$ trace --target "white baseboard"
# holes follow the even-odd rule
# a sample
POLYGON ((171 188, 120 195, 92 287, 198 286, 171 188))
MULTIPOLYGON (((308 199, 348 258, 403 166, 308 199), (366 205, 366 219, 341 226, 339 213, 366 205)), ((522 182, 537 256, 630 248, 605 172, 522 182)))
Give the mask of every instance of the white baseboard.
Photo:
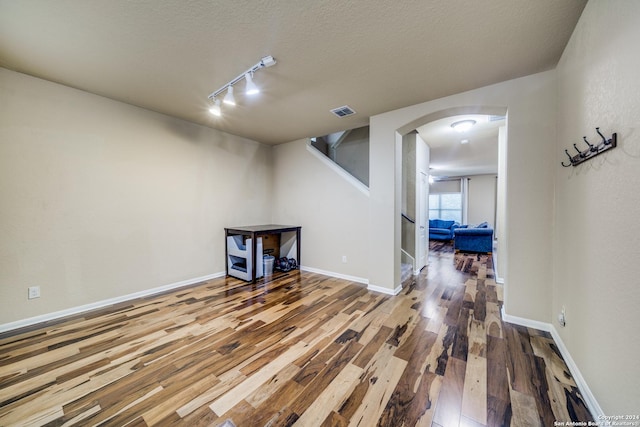
POLYGON ((594 396, 575 362, 571 356, 562 339, 553 324, 523 318, 506 314, 503 305, 502 310, 502 319, 506 322, 545 331, 550 333, 571 373, 582 395, 587 406, 595 420, 601 420, 605 414, 594 396))
POLYGON ((494 240, 492 250, 493 248, 492 258, 493 262, 493 266, 495 281, 498 284, 504 284, 504 278, 498 276, 498 253, 496 243, 494 240))
POLYGON ((61 318, 78 314, 139 298, 145 297, 186 286, 225 276, 225 271, 204 276, 186 280, 150 289, 145 290, 88 304, 46 314, 25 319, 0 325, 0 333, 25 327, 40 323, 56 320, 61 318))
POLYGON ((394 289, 390 289, 385 287, 377 286, 369 283, 368 279, 359 277, 342 274, 315 268, 303 266, 299 268, 304 271, 321 274, 328 276, 360 283, 367 285, 367 290, 381 293, 389 295, 395 295, 399 294, 402 290, 402 286, 399 286, 394 289))
POLYGON ((339 273, 324 270, 305 266, 300 266, 300 270, 324 275, 337 278, 355 282, 364 284, 369 285, 368 279, 355 276, 347 275, 339 273))
POLYGON ((591 391, 572 357, 554 326, 552 324, 550 332, 562 355, 569 368, 572 375, 592 415, 596 421, 604 419, 604 412, 598 403, 595 397, 591 391))
POLYGON ((525 318, 510 315, 505 312, 504 305, 502 308, 502 317, 503 321, 514 324, 518 325, 532 328, 548 332, 551 332, 552 325, 549 323, 542 322, 525 318))
POLYGON ((370 283, 367 287, 368 290, 376 292, 394 296, 399 294, 402 290, 402 286, 400 285, 395 288, 396 289, 391 289, 371 284, 370 283))

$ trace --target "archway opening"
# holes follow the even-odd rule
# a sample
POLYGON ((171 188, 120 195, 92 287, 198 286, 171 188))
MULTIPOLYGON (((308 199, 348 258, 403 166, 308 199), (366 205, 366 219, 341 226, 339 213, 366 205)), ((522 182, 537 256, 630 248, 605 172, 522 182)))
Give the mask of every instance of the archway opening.
MULTIPOLYGON (((399 209, 396 216, 396 241, 399 245, 395 259, 396 265, 395 271, 399 273, 395 283, 404 281, 408 269, 406 262, 412 263, 414 275, 424 266, 428 249, 428 213, 434 214, 434 209, 429 210, 428 197, 428 184, 426 194, 424 190, 424 177, 434 172, 433 176, 445 177, 450 181, 458 181, 461 197, 468 197, 468 188, 463 188, 470 183, 470 175, 477 175, 474 185, 479 188, 483 177, 485 188, 490 188, 494 194, 485 202, 492 205, 477 209, 482 202, 474 201, 474 210, 469 209, 469 199, 464 200, 464 207, 459 214, 458 223, 481 222, 477 219, 485 215, 495 231, 494 238, 497 245, 493 247, 496 278, 497 282, 504 282, 507 251, 507 228, 505 210, 507 193, 506 189, 507 177, 506 160, 508 115, 506 107, 484 106, 461 106, 441 110, 421 117, 410 122, 396 130, 396 153, 402 153, 396 160, 396 177, 402 178, 396 181, 395 204, 399 209), (428 165, 434 163, 430 154, 430 138, 438 135, 434 134, 423 139, 420 130, 426 129, 432 124, 473 118, 477 120, 500 122, 484 126, 485 132, 491 132, 496 153, 495 165, 468 165, 469 160, 473 161, 473 154, 464 160, 467 164, 461 168, 458 161, 458 170, 450 172, 454 177, 447 176, 447 171, 436 172, 425 166, 424 159, 420 159, 420 149, 412 148, 423 143, 428 146, 426 153, 428 165), (494 172, 495 176, 492 186, 486 179, 494 172), (415 197, 410 196, 415 190, 415 197), (482 214, 475 213, 482 210, 482 214)), ((449 159, 449 168, 455 163, 449 159)), ((449 156, 457 154, 455 148, 449 156)), ((468 133, 468 140, 474 134, 468 133)), ((460 137, 459 144, 465 138, 460 137)), ((443 159, 438 159, 440 165, 443 159)), ((482 153, 481 149, 475 153, 482 153)))

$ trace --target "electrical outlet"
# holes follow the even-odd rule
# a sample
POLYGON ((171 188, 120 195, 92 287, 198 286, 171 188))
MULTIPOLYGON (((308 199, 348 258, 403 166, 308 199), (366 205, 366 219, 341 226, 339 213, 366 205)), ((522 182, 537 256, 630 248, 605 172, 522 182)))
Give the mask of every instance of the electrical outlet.
POLYGON ((28 288, 28 299, 32 299, 39 298, 40 296, 40 287, 38 286, 33 286, 28 288))
POLYGON ((342 261, 343 263, 347 263, 347 256, 345 255, 342 256, 342 261))

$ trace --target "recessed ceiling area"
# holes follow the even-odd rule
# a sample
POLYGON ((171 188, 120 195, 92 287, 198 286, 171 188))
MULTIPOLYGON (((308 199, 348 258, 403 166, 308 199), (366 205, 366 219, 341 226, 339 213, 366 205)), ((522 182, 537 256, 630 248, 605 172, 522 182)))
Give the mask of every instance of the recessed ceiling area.
POLYGON ((477 115, 457 115, 430 122, 416 129, 419 135, 430 146, 430 175, 437 178, 467 176, 483 174, 497 174, 498 168, 498 140, 499 128, 505 125, 506 121, 504 116, 477 115), (451 127, 452 124, 464 120, 472 120, 476 122, 467 132, 458 132, 451 127))
POLYGON ((28 1, 0 0, 0 63, 3 67, 272 145, 368 125, 371 116, 458 93, 555 68, 587 0, 459 0, 455 1, 331 0, 268 1, 196 0, 69 0, 65 1, 33 0, 28 1), (278 65, 256 73, 254 80, 262 92, 253 98, 236 93, 237 105, 217 118, 208 112, 211 106, 207 96, 266 55, 273 55, 278 65), (347 104, 358 113, 339 119, 330 110, 347 104))

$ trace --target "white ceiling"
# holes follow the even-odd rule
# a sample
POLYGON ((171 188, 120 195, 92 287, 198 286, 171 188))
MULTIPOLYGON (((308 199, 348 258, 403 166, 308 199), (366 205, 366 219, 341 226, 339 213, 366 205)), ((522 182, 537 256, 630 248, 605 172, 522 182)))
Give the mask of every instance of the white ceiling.
POLYGON ((504 116, 472 115, 458 115, 434 121, 417 128, 418 135, 430 146, 430 174, 436 177, 450 177, 467 176, 483 174, 498 174, 498 139, 499 127, 505 125, 506 121, 504 116), (473 120, 477 123, 466 132, 460 133, 452 128, 451 124, 463 120, 473 120), (468 140, 466 144, 460 143, 464 139, 468 140))
POLYGON ((1 66, 266 143, 275 144, 366 125, 370 116, 555 67, 587 0, 374 0, 262 0, 242 1, 220 0, 0 0, 0 62, 1 66), (273 55, 278 65, 257 72, 254 80, 264 91, 256 99, 246 99, 237 92, 238 106, 216 119, 208 113, 208 95, 267 55, 273 55), (348 118, 336 118, 328 110, 348 104, 358 113, 348 118))

